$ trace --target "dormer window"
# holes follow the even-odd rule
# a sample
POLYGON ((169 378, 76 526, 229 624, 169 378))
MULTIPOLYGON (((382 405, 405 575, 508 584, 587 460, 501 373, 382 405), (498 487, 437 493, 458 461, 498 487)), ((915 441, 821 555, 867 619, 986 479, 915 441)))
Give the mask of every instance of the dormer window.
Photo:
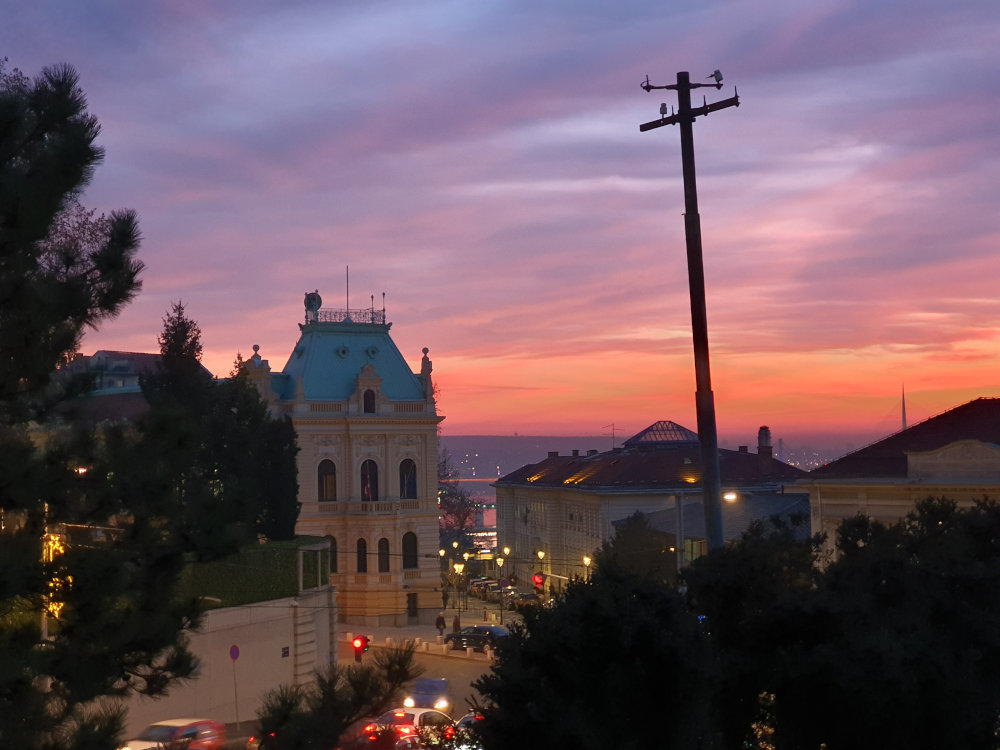
POLYGON ((376 414, 376 397, 375 392, 371 389, 367 389, 363 395, 363 413, 368 414, 376 414))

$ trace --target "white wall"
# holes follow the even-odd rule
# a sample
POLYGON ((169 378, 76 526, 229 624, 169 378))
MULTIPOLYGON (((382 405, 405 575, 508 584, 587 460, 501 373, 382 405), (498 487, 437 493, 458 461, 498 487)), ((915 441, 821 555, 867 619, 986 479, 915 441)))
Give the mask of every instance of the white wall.
POLYGON ((190 635, 191 649, 201 662, 200 676, 194 680, 174 686, 168 695, 157 699, 134 697, 128 702, 127 737, 135 737, 148 724, 165 719, 185 717, 205 717, 229 724, 255 720, 261 698, 269 690, 281 684, 308 683, 314 670, 325 667, 336 658, 336 591, 328 588, 300 593, 297 597, 209 611, 200 631, 190 635), (231 659, 230 649, 235 645, 239 650, 238 659, 231 659))

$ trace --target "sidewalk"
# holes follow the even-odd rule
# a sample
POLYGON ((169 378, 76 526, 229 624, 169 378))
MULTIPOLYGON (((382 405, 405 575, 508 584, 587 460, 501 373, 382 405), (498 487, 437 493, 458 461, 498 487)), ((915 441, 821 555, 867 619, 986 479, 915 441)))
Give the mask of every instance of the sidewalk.
MULTIPOLYGON (((466 650, 454 650, 444 645, 443 636, 439 636, 437 629, 432 623, 397 627, 342 624, 339 628, 339 640, 348 641, 358 634, 368 635, 371 640, 371 647, 390 647, 401 644, 405 639, 417 642, 417 652, 444 656, 467 657, 486 659, 487 655, 483 653, 473 652, 467 654, 466 650)), ((445 629, 445 635, 451 632, 451 623, 455 614, 459 614, 461 626, 466 627, 485 624, 500 625, 498 611, 495 606, 486 608, 486 620, 483 619, 484 607, 471 607, 460 612, 456 610, 446 610, 445 614, 449 627, 445 629)), ((516 612, 504 611, 502 627, 506 627, 518 618, 516 612)))

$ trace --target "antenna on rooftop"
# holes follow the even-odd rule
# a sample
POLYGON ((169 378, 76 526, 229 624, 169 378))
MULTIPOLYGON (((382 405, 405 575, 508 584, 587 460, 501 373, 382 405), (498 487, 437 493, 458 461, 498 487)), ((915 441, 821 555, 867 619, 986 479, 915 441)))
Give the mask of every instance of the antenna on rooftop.
POLYGON ((350 310, 349 299, 349 266, 345 266, 346 290, 346 302, 345 309, 349 311, 350 310))
POLYGON ((615 426, 613 422, 612 424, 606 425, 601 429, 611 428, 612 446, 612 450, 616 449, 615 440, 615 426))
POLYGON ((906 431, 907 427, 906 409, 905 398, 905 383, 902 387, 902 399, 901 403, 902 409, 902 430, 906 431))

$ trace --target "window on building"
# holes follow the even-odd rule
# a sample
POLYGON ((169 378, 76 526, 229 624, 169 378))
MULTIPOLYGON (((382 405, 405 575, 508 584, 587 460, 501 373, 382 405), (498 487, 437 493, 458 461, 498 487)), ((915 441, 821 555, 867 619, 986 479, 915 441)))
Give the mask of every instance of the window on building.
POLYGON ((390 572, 390 564, 389 541, 385 538, 381 538, 378 543, 378 569, 379 573, 386 573, 390 572))
POLYGON ((334 463, 327 458, 320 462, 317 472, 318 480, 318 498, 319 502, 331 502, 336 501, 336 468, 334 463))
POLYGON ((400 488, 400 499, 417 499, 417 493, 416 463, 411 459, 407 458, 402 461, 399 468, 400 488))
POLYGON ((367 562, 367 542, 363 539, 358 539, 357 544, 357 573, 367 573, 368 569, 367 562))
POLYGON ((366 414, 374 414, 376 411, 376 399, 375 392, 368 388, 363 395, 363 412, 366 414))
POLYGON ((331 573, 338 573, 338 554, 337 541, 335 537, 329 536, 327 537, 330 542, 330 569, 331 573))
POLYGON ((406 532, 402 538, 402 569, 416 569, 418 566, 418 557, 417 536, 412 532, 406 532))
POLYGON ((377 501, 379 498, 378 481, 378 469, 376 463, 372 460, 368 459, 363 462, 361 468, 361 480, 362 500, 367 501, 377 501))

